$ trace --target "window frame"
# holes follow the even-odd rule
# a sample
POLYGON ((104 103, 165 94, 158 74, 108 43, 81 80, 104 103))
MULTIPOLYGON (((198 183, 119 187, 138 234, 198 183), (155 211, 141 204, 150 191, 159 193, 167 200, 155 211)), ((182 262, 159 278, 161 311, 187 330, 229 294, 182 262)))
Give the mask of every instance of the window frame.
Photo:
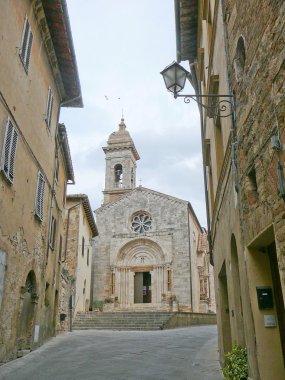
POLYGON ((26 72, 27 74, 28 72, 30 63, 31 53, 33 41, 33 35, 29 21, 27 16, 26 14, 25 18, 23 30, 22 35, 21 46, 19 54, 22 63, 26 72))
POLYGON ((54 250, 55 246, 56 227, 56 219, 52 214, 50 222, 49 237, 49 245, 52 250, 54 250))
POLYGON ((48 93, 46 106, 45 119, 46 124, 49 129, 51 128, 51 123, 53 107, 54 98, 53 96, 51 87, 48 88, 48 93))
POLYGON ((38 174, 37 183, 37 187, 35 201, 35 208, 34 212, 36 217, 39 218, 40 221, 43 221, 44 207, 44 201, 45 183, 46 183, 45 180, 44 176, 39 170, 38 174))
POLYGON ((82 236, 82 245, 81 250, 82 258, 84 258, 85 243, 85 238, 86 237, 82 236))
POLYGON ((12 184, 14 183, 15 173, 15 163, 17 146, 18 138, 18 133, 11 119, 9 117, 6 124, 5 136, 3 144, 1 162, 1 170, 4 174, 8 181, 12 184))

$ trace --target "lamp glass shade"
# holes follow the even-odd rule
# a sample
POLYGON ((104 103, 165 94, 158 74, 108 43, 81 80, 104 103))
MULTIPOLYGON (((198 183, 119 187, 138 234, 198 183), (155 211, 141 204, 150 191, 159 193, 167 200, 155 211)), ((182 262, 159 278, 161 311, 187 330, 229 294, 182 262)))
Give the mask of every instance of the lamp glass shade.
POLYGON ((184 88, 186 79, 189 72, 176 62, 173 62, 173 63, 166 67, 161 73, 163 77, 167 90, 173 92, 174 94, 179 92, 184 88))

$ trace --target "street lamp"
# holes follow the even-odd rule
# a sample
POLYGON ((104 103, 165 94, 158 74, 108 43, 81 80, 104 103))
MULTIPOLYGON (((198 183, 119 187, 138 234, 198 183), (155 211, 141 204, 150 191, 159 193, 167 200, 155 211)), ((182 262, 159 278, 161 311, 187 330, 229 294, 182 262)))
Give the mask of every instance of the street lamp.
POLYGON ((234 115, 234 102, 233 95, 213 94, 196 94, 192 95, 179 94, 179 92, 183 90, 187 78, 190 77, 190 73, 183 67, 174 61, 173 63, 169 65, 160 73, 163 77, 167 90, 173 93, 175 99, 178 97, 183 97, 185 103, 190 103, 191 99, 195 101, 198 105, 206 109, 210 117, 229 117, 234 115), (212 101, 207 104, 203 103, 204 98, 212 101))

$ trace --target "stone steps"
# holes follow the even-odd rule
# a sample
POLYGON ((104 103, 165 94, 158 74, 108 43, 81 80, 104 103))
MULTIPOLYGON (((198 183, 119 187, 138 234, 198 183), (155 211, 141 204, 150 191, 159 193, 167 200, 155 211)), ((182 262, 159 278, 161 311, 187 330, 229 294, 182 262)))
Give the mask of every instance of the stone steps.
POLYGON ((163 329, 165 325, 174 315, 174 313, 160 312, 143 312, 139 311, 133 312, 96 312, 78 313, 73 324, 73 329, 76 330, 99 329, 122 330, 158 330, 163 329))

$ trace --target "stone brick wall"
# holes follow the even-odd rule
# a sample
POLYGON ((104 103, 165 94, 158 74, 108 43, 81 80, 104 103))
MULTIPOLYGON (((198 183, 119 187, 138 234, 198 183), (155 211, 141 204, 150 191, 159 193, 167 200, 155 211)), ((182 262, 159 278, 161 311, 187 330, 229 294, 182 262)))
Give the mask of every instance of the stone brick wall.
POLYGON ((236 99, 238 152, 242 211, 242 224, 245 243, 248 243, 273 221, 279 255, 279 265, 282 279, 285 280, 285 248, 284 219, 285 215, 284 200, 278 195, 277 176, 278 159, 284 167, 285 151, 277 152, 272 149, 270 138, 278 124, 282 148, 285 141, 284 130, 285 104, 284 92, 285 66, 284 40, 285 28, 284 20, 285 14, 285 5, 283 1, 248 1, 246 8, 242 3, 228 0, 225 9, 229 42, 229 73, 236 99), (240 36, 243 36, 245 44, 245 67, 241 78, 238 82, 233 62, 235 58, 237 42, 240 36), (257 189, 253 191, 249 184, 252 168, 255 172, 257 189), (258 17, 251 16, 258 13, 258 17))

